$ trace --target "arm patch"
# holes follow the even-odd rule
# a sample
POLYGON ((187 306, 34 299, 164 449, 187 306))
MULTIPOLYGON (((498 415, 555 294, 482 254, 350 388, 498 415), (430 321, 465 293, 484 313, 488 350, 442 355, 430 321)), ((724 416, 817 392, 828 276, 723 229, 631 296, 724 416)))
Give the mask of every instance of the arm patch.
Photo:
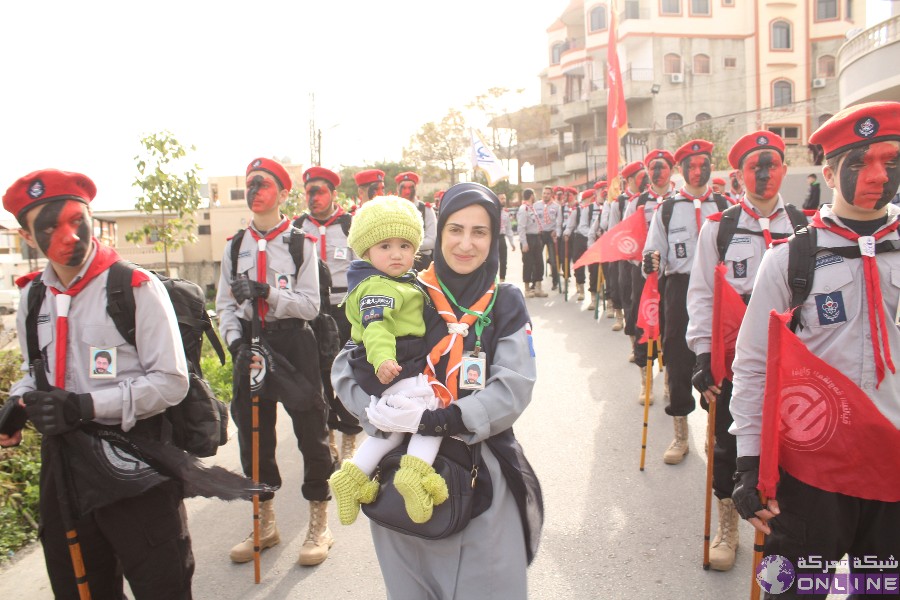
POLYGON ((394 309, 394 298, 383 295, 369 295, 361 298, 359 302, 359 309, 361 313, 369 309, 377 307, 388 308, 394 309))

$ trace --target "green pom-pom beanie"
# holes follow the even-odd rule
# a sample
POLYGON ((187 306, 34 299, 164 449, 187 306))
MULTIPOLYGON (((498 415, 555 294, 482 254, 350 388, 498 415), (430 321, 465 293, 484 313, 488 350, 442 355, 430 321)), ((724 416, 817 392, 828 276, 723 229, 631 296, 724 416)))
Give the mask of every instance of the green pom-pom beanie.
POLYGON ((406 240, 413 244, 416 250, 420 247, 424 236, 424 229, 421 215, 414 204, 410 201, 396 196, 382 196, 368 201, 357 210, 353 218, 348 238, 348 243, 357 256, 361 258, 367 250, 381 241, 393 238, 398 238, 406 240))

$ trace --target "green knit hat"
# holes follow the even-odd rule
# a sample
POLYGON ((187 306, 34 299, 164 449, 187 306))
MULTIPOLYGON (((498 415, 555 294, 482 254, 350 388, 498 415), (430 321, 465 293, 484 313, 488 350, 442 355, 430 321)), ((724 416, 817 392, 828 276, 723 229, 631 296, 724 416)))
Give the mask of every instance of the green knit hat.
POLYGON ((357 210, 353 218, 348 238, 348 243, 357 256, 362 257, 367 250, 381 241, 393 238, 407 239, 418 250, 423 240, 424 230, 422 218, 419 212, 411 201, 395 196, 381 196, 368 201, 357 210))

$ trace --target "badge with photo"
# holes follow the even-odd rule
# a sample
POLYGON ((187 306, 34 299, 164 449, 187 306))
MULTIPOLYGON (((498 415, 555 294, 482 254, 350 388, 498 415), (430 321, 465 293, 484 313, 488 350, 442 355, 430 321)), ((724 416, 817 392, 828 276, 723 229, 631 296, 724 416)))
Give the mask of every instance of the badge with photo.
POLYGON ((485 388, 485 381, 486 361, 483 351, 477 357, 471 354, 463 356, 460 373, 459 389, 480 390, 485 388))
POLYGON ((112 379, 116 377, 117 366, 116 359, 116 348, 98 348, 91 346, 90 350, 91 361, 90 366, 90 379, 112 379))
POLYGON ((276 287, 279 289, 292 289, 292 275, 288 273, 278 273, 276 277, 276 287))

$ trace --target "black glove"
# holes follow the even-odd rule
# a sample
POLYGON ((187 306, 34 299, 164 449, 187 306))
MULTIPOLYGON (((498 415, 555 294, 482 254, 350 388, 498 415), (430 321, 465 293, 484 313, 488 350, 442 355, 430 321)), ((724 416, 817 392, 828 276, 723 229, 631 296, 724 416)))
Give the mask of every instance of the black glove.
POLYGON ((654 251, 649 251, 644 253, 642 266, 644 274, 651 274, 658 269, 653 265, 653 261, 654 251))
POLYGON ((703 353, 696 356, 696 360, 691 382, 697 391, 702 393, 710 388, 716 385, 711 373, 711 353, 703 353))
POLYGON ((243 346, 250 347, 243 340, 241 337, 238 337, 229 344, 228 349, 234 363, 236 355, 241 351, 243 346))
POLYGON ((25 409, 29 418, 38 430, 45 435, 55 435, 65 433, 79 427, 83 422, 92 420, 94 416, 93 400, 90 394, 76 394, 60 388, 53 388, 50 392, 34 391, 25 393, 22 398, 26 405, 25 409))
POLYGON ((19 396, 12 396, 7 401, 0 409, 0 434, 12 436, 23 428, 28 417, 27 413, 23 407, 19 404, 19 396))
POLYGON ((758 456, 745 456, 737 458, 736 469, 733 479, 736 484, 732 493, 732 499, 739 514, 745 519, 756 517, 756 512, 765 509, 760 500, 759 493, 757 489, 759 472, 759 464, 760 460, 758 456))
POLYGON ((451 436, 463 433, 470 433, 466 428, 462 418, 462 413, 458 406, 451 404, 449 407, 432 410, 425 410, 422 416, 418 429, 418 434, 426 436, 451 436))
POLYGON ((252 300, 258 298, 267 298, 271 287, 266 283, 257 282, 249 279, 241 278, 232 282, 231 287, 231 292, 238 303, 242 303, 247 300, 252 300))

